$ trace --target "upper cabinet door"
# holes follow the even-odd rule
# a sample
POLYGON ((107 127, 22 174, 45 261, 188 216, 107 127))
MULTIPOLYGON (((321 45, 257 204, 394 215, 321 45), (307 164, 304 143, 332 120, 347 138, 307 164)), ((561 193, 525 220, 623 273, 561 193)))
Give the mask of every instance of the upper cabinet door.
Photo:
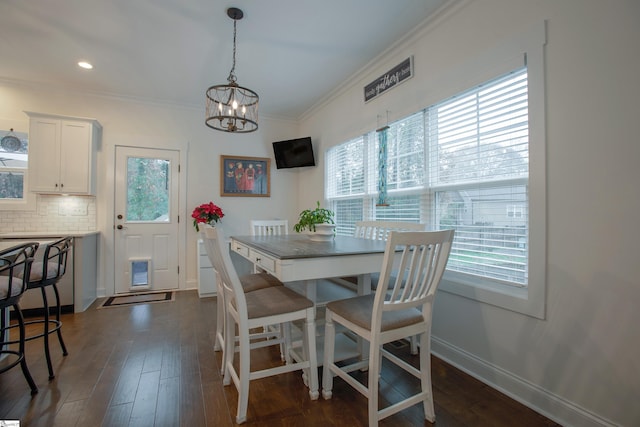
POLYGON ((29 173, 29 186, 31 191, 49 193, 58 192, 60 164, 59 159, 60 131, 60 121, 42 118, 33 118, 30 120, 28 161, 29 173))
POLYGON ((100 126, 96 121, 92 120, 64 118, 42 115, 35 113, 26 113, 30 115, 29 156, 29 185, 31 191, 41 193, 89 195, 95 195, 96 172, 95 168, 97 144, 100 126))

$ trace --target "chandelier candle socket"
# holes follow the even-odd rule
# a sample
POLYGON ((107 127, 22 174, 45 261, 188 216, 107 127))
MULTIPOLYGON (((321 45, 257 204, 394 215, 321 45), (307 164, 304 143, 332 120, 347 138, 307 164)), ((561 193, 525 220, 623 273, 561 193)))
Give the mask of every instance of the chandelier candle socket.
POLYGON ((227 15, 234 21, 233 44, 233 62, 226 84, 216 85, 209 87, 206 92, 206 125, 214 129, 234 133, 248 133, 258 130, 258 107, 259 97, 253 90, 237 85, 235 73, 236 57, 236 27, 237 21, 243 18, 243 11, 234 7, 227 9, 227 15))

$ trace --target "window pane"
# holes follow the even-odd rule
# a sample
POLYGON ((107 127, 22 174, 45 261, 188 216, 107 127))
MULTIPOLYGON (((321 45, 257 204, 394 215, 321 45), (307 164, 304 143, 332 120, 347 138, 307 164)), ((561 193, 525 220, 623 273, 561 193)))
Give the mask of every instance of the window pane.
POLYGON ((25 196, 24 182, 28 166, 28 137, 26 133, 6 130, 0 130, 0 139, 5 138, 0 145, 0 200, 23 200, 25 196))
POLYGON ((333 197, 357 194, 363 194, 365 189, 365 167, 364 138, 361 137, 332 148, 327 153, 327 193, 328 197, 333 197))
POLYGON ((389 126, 387 137, 388 143, 387 178, 387 190, 412 188, 422 186, 425 181, 425 150, 424 113, 420 112, 409 117, 393 123, 389 126))
POLYGON ((428 109, 428 129, 431 148, 430 156, 432 185, 457 184, 528 176, 528 90, 526 68, 432 107, 428 109))
POLYGON ((0 172, 0 199, 23 199, 24 191, 24 172, 0 172))
POLYGON ((355 231, 355 222, 363 220, 363 199, 357 199, 355 200, 341 200, 335 201, 332 208, 336 214, 336 234, 339 235, 353 236, 355 231))
POLYGON ((455 228, 456 232, 448 264, 446 269, 527 285, 527 254, 528 230, 527 188, 523 185, 516 186, 482 188, 436 192, 436 208, 437 222, 440 229, 455 228))
POLYGON ((380 221, 403 221, 407 222, 420 223, 421 213, 420 195, 413 195, 409 196, 389 197, 387 201, 389 205, 384 207, 378 206, 375 207, 375 220, 380 221))
POLYGON ((129 157, 127 161, 127 197, 126 220, 131 221, 164 222, 169 222, 169 170, 170 162, 164 159, 141 158, 129 157))

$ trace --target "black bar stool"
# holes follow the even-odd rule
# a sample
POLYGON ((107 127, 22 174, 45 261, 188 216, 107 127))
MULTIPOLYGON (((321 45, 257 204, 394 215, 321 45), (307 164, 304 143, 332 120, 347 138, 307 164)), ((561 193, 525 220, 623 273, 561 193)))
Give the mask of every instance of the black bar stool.
POLYGON ((23 374, 31 389, 31 394, 36 394, 38 389, 29 371, 25 357, 25 324, 19 304, 19 300, 26 290, 34 255, 39 245, 37 242, 28 242, 0 251, 0 355, 16 358, 0 367, 0 374, 20 364, 23 374), (12 326, 6 322, 7 312, 12 306, 18 323, 12 326), (8 341, 7 333, 14 326, 18 326, 19 334, 18 340, 8 341), (18 343, 18 350, 13 350, 8 347, 13 343, 18 343))
POLYGON ((49 373, 49 380, 55 377, 53 370, 50 354, 49 345, 49 335, 54 332, 57 332, 58 339, 64 356, 69 355, 63 340, 61 331, 62 323, 60 319, 61 309, 60 299, 57 284, 62 277, 66 272, 67 260, 73 241, 73 237, 65 237, 56 241, 47 244, 42 261, 34 261, 31 268, 31 274, 27 284, 27 289, 41 289, 44 306, 44 319, 25 322, 25 325, 42 323, 44 328, 42 333, 32 336, 26 337, 25 341, 31 340, 43 337, 45 354, 49 373), (50 310, 46 291, 47 287, 52 287, 54 292, 56 301, 55 310, 55 319, 50 319, 50 310), (53 328, 49 327, 53 324, 53 328))

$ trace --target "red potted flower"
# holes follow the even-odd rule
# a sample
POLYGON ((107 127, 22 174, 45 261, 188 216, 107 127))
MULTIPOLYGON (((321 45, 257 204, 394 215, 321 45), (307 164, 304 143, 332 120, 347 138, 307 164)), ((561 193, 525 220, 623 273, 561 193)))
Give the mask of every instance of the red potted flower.
POLYGON ((197 207, 193 211, 192 216, 193 220, 193 224, 196 230, 199 231, 199 226, 197 225, 201 223, 213 225, 225 216, 221 208, 212 202, 208 202, 210 203, 203 204, 197 207))

